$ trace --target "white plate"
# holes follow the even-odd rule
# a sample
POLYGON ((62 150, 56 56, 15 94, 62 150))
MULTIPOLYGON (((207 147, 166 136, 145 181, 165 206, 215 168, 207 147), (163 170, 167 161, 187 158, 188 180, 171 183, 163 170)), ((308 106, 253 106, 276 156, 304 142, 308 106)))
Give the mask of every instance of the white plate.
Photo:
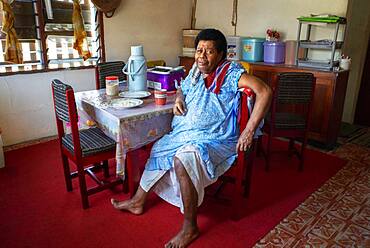
POLYGON ((120 92, 119 95, 120 97, 131 98, 143 98, 147 97, 151 95, 151 93, 147 91, 137 91, 133 92, 127 91, 122 91, 124 92, 120 92))
POLYGON ((115 99, 111 100, 111 104, 110 102, 111 107, 115 108, 116 109, 127 108, 131 108, 139 106, 143 104, 143 101, 138 99, 134 99, 118 98, 120 99, 115 99))

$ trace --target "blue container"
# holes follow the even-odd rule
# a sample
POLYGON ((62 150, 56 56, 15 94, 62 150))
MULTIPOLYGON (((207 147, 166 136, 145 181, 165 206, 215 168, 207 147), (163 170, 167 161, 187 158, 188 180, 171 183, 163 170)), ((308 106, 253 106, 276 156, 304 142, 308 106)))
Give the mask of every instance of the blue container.
POLYGON ((243 52, 242 51, 243 56, 243 60, 251 62, 263 61, 263 50, 264 52, 263 42, 265 42, 265 38, 255 38, 249 37, 251 38, 245 38, 242 40, 243 52))
POLYGON ((285 57, 285 43, 283 42, 264 42, 264 62, 267 63, 272 63, 276 64, 280 63, 284 63, 285 57))

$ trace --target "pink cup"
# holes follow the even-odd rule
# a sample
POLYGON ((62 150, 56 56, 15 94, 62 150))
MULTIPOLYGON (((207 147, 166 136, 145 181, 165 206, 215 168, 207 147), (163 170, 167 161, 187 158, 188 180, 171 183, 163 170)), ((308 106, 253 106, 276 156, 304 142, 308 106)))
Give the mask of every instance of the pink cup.
POLYGON ((155 90, 154 92, 155 104, 160 105, 165 105, 166 103, 167 94, 167 90, 166 89, 163 89, 159 90, 155 90))

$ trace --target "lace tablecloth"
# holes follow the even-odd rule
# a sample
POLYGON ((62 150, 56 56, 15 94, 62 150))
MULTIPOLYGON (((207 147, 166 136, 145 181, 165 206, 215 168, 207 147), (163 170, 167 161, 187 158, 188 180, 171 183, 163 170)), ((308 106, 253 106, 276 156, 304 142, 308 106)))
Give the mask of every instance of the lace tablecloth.
POLYGON ((101 90, 96 90, 80 92, 75 93, 76 102, 80 119, 79 123, 83 126, 87 123, 93 121, 110 137, 117 141, 116 157, 117 171, 116 169, 117 176, 125 177, 125 161, 127 152, 131 150, 139 148, 156 140, 171 130, 171 123, 173 115, 172 110, 174 102, 174 96, 167 97, 167 104, 160 106, 155 104, 153 96, 143 99, 143 104, 133 108, 125 108, 115 109, 110 104, 111 100, 118 98, 106 96, 104 88, 101 90))

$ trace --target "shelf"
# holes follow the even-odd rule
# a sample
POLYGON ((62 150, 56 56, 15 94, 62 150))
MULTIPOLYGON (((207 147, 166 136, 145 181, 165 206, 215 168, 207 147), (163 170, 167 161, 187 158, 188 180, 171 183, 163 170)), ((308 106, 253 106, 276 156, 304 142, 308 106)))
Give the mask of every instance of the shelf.
POLYGON ((304 23, 305 24, 323 26, 337 24, 346 24, 346 19, 344 18, 339 18, 335 19, 329 18, 317 18, 313 17, 311 18, 307 18, 307 20, 301 19, 302 18, 297 18, 300 23, 304 23))
POLYGON ((332 65, 330 60, 318 60, 304 59, 302 60, 298 60, 298 66, 313 68, 317 68, 322 69, 329 70, 338 65, 339 63, 339 61, 333 61, 333 63, 332 65))
POLYGON ((338 61, 334 61, 335 54, 337 49, 342 49, 344 37, 338 42, 338 36, 340 24, 346 24, 346 19, 344 18, 329 15, 329 16, 306 17, 302 17, 298 18, 299 22, 298 24, 297 41, 296 58, 300 57, 299 56, 299 49, 301 48, 305 49, 304 58, 296 61, 297 66, 313 68, 318 68, 324 70, 331 70, 338 65, 338 61), (334 25, 334 34, 332 39, 325 39, 312 41, 310 38, 311 33, 311 29, 315 26, 319 25, 334 25), (330 52, 330 60, 310 60, 307 56, 310 49, 326 50, 330 52), (304 40, 301 39, 302 24, 308 24, 307 27, 306 36, 304 40))
MULTIPOLYGON (((300 43, 300 47, 303 48, 314 49, 331 50, 334 42, 330 42, 310 41, 301 40, 300 43)), ((341 49, 343 43, 341 40, 340 42, 336 42, 335 49, 341 49)))

